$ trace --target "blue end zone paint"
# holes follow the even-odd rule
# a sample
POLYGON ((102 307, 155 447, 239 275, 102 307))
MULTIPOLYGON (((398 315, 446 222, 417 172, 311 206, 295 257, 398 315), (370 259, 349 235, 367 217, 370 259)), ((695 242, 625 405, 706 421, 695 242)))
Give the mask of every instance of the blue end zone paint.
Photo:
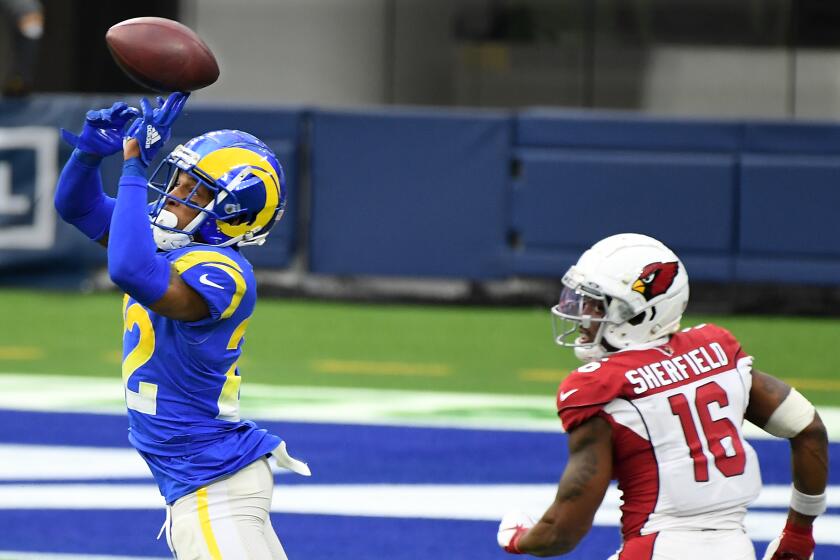
MULTIPOLYGON (((290 558, 312 560, 343 560, 370 559, 407 560, 445 558, 449 560, 502 559, 511 557, 498 548, 495 537, 498 524, 494 522, 472 521, 349 517, 339 516, 272 514, 272 522, 290 558)), ((111 554, 166 557, 169 553, 165 540, 156 541, 155 537, 164 519, 163 511, 137 510, 133 511, 45 510, 10 511, 0 509, 0 548, 27 552, 93 554, 111 554)), ((607 558, 619 545, 618 529, 595 527, 570 558, 607 558)))
MULTIPOLYGON (((330 483, 534 483, 557 482, 567 458, 566 435, 550 433, 355 425, 319 424, 292 422, 259 422, 260 426, 266 428, 287 440, 290 453, 310 463, 313 471, 313 478, 282 477, 285 484, 330 483)), ((109 415, 27 412, 0 410, 0 443, 110 447, 127 447, 127 420, 122 416, 109 415)), ((762 480, 769 484, 790 484, 789 443, 776 440, 752 440, 752 444, 761 459, 762 480)), ((829 484, 840 484, 840 468, 829 472, 829 484)), ((830 445, 831 456, 840 456, 840 442, 830 445)))
POLYGON ((128 447, 127 433, 128 421, 125 416, 78 413, 52 413, 8 410, 0 410, 0 442, 7 443, 78 446, 115 447, 128 447))
MULTIPOLYGON (((281 484, 334 483, 544 483, 557 481, 567 456, 565 435, 544 433, 297 423, 293 422, 262 422, 263 426, 286 438, 291 452, 307 460, 313 468, 313 478, 279 476, 281 484)), ((495 545, 496 522, 274 514, 272 520, 291 558, 308 560, 369 559, 410 560, 436 558, 451 560, 499 559, 510 558, 495 545)), ((166 542, 154 540, 165 516, 162 510, 0 510, 0 549, 47 553, 110 554, 168 557, 166 542)), ((105 415, 0 411, 0 443, 110 447, 127 448, 125 417, 105 415)), ((752 441, 762 461, 762 473, 765 483, 788 484, 790 475, 788 443, 779 441, 752 441)), ((569 558, 592 560, 607 559, 619 545, 618 528, 595 526, 569 558)), ((837 557, 838 547, 817 546, 816 557, 837 557)), ((840 484, 840 469, 830 471, 830 483, 840 484)), ((831 444, 831 455, 840 457, 840 444, 831 444)), ((763 552, 764 542, 756 548, 763 552)))
MULTIPOLYGON (((299 515, 272 515, 272 522, 290 558, 312 560, 346 560, 369 559, 407 560, 430 559, 463 560, 510 560, 516 558, 504 552, 496 545, 496 533, 499 523, 478 521, 400 519, 299 515), (328 535, 329 550, 325 550, 325 531, 328 535)), ((562 556, 571 560, 607 560, 621 545, 619 528, 604 527, 593 527, 572 553, 562 556)), ((814 558, 836 558, 837 547, 816 546, 814 558)), ((755 544, 757 557, 761 558, 767 543, 755 544)))
MULTIPOLYGON (((272 522, 282 541, 290 558, 312 560, 347 560, 370 559, 407 560, 444 558, 448 560, 508 559, 512 558, 498 548, 495 541, 497 522, 347 517, 337 516, 272 514, 272 522)), ((168 557, 168 549, 164 540, 156 541, 155 537, 164 519, 163 511, 138 510, 134 511, 40 510, 18 511, 0 510, 0 548, 27 552, 93 554, 111 554, 168 557)), ((605 560, 621 545, 617 528, 594 527, 574 552, 565 557, 571 560, 605 560)), ((837 547, 817 546, 816 557, 831 558, 837 547)), ((762 543, 756 547, 759 558, 766 544, 762 543)))
POLYGON ((0 510, 0 549, 28 552, 152 556, 167 557, 169 553, 165 540, 155 541, 156 536, 165 519, 165 513, 162 509, 157 511, 143 510, 124 511, 112 510, 0 510))

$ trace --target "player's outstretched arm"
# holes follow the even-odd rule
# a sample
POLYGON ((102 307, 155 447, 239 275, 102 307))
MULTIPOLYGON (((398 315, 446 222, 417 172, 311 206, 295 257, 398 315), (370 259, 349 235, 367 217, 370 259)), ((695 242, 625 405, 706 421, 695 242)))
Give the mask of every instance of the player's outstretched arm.
POLYGON ((612 452, 611 429, 607 421, 599 417, 593 417, 572 430, 569 435, 569 459, 559 484, 555 500, 536 524, 528 528, 529 523, 522 516, 507 515, 500 526, 498 536, 499 545, 509 552, 543 557, 561 555, 572 551, 590 529, 596 512, 602 502, 612 476, 612 452))
POLYGON ((103 158, 119 151, 122 146, 123 131, 129 121, 138 116, 139 112, 135 109, 122 102, 116 102, 108 109, 92 110, 87 113, 82 132, 77 136, 62 128, 61 135, 64 140, 75 148, 63 169, 57 185, 54 201, 56 209, 61 217, 67 222, 73 225, 91 239, 107 247, 107 237, 115 201, 103 193, 99 166, 103 158))
MULTIPOLYGON (((136 138, 127 138, 124 145, 124 165, 112 221, 108 250, 109 273, 114 283, 142 304, 160 314, 173 319, 185 321, 195 321, 208 317, 209 311, 206 301, 183 281, 168 260, 157 253, 146 210, 146 187, 145 165, 141 156, 142 149, 136 138)), ((182 94, 173 94, 156 110, 145 104, 144 110, 164 112, 169 127, 187 98, 182 94)), ((154 158, 154 153, 147 150, 147 158, 154 158)), ((144 115, 152 123, 152 115, 144 115)))
POLYGON ((749 404, 745 418, 775 436, 789 439, 791 445, 793 480, 792 497, 787 522, 781 536, 771 543, 764 556, 764 560, 775 560, 783 558, 807 560, 812 556, 815 545, 812 533, 812 523, 826 508, 826 489, 828 470, 828 441, 826 429, 813 405, 794 389, 779 379, 753 369, 749 404))

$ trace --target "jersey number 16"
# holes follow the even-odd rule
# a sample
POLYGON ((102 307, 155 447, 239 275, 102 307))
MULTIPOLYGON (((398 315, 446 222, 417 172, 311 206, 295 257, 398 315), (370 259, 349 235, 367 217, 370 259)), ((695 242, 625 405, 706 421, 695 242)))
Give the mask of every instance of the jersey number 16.
POLYGON ((735 426, 728 418, 712 419, 710 411, 711 404, 715 403, 721 408, 728 406, 729 402, 726 391, 719 385, 712 381, 697 388, 694 401, 694 408, 700 421, 699 431, 695 423, 691 410, 691 406, 685 394, 675 394, 668 398, 672 413, 679 418, 694 466, 694 476, 696 481, 705 482, 709 480, 709 471, 708 460, 703 448, 701 438, 705 439, 707 447, 713 456, 715 467, 726 477, 741 475, 745 472, 746 457, 741 439, 735 426), (728 437, 731 443, 731 450, 729 455, 722 441, 728 437))

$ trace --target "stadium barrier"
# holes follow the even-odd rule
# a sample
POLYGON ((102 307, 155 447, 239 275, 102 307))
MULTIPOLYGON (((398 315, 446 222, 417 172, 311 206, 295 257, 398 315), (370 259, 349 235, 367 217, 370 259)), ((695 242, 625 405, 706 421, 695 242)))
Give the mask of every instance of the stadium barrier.
POLYGON ((372 112, 319 111, 312 114, 312 152, 310 270, 317 273, 345 275, 375 275, 457 277, 476 279, 505 277, 505 228, 512 133, 511 115, 499 112, 431 111, 392 110, 372 112))
MULTIPOLYGON (((659 118, 635 114, 531 109, 512 111, 390 108, 345 110, 208 105, 193 103, 176 126, 172 144, 212 129, 236 128, 256 134, 275 150, 286 171, 289 199, 286 216, 266 246, 247 254, 260 267, 288 269, 299 254, 305 272, 342 276, 426 277, 480 280, 520 277, 557 278, 592 241, 619 231, 638 231, 659 237, 682 255, 693 279, 704 281, 836 284, 840 276, 840 246, 834 209, 840 206, 840 124, 659 118)), ((55 285, 63 273, 83 275, 104 263, 104 253, 58 219, 52 208, 52 190, 70 149, 58 140, 58 127, 78 131, 87 108, 110 105, 112 97, 36 96, 26 100, 0 100, 0 268, 6 281, 24 269, 31 277, 55 285)), ((120 168, 119 158, 111 158, 102 168, 106 190, 113 195, 120 168)))

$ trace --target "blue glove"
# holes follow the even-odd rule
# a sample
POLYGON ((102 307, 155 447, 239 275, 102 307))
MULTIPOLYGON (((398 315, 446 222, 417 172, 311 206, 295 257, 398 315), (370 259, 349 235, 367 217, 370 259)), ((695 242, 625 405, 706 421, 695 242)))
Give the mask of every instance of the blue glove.
POLYGON ((139 110, 129 106, 123 102, 116 102, 109 109, 93 110, 87 112, 85 121, 82 131, 78 136, 62 128, 61 135, 66 142, 82 152, 101 158, 114 154, 122 149, 124 130, 127 123, 140 115, 139 110))
POLYGON ((146 98, 141 99, 142 116, 135 121, 129 129, 126 136, 137 140, 139 144, 142 163, 147 167, 159 150, 168 140, 171 135, 171 127, 183 108, 189 96, 189 93, 176 92, 169 95, 167 99, 157 98, 158 107, 154 108, 146 98))

